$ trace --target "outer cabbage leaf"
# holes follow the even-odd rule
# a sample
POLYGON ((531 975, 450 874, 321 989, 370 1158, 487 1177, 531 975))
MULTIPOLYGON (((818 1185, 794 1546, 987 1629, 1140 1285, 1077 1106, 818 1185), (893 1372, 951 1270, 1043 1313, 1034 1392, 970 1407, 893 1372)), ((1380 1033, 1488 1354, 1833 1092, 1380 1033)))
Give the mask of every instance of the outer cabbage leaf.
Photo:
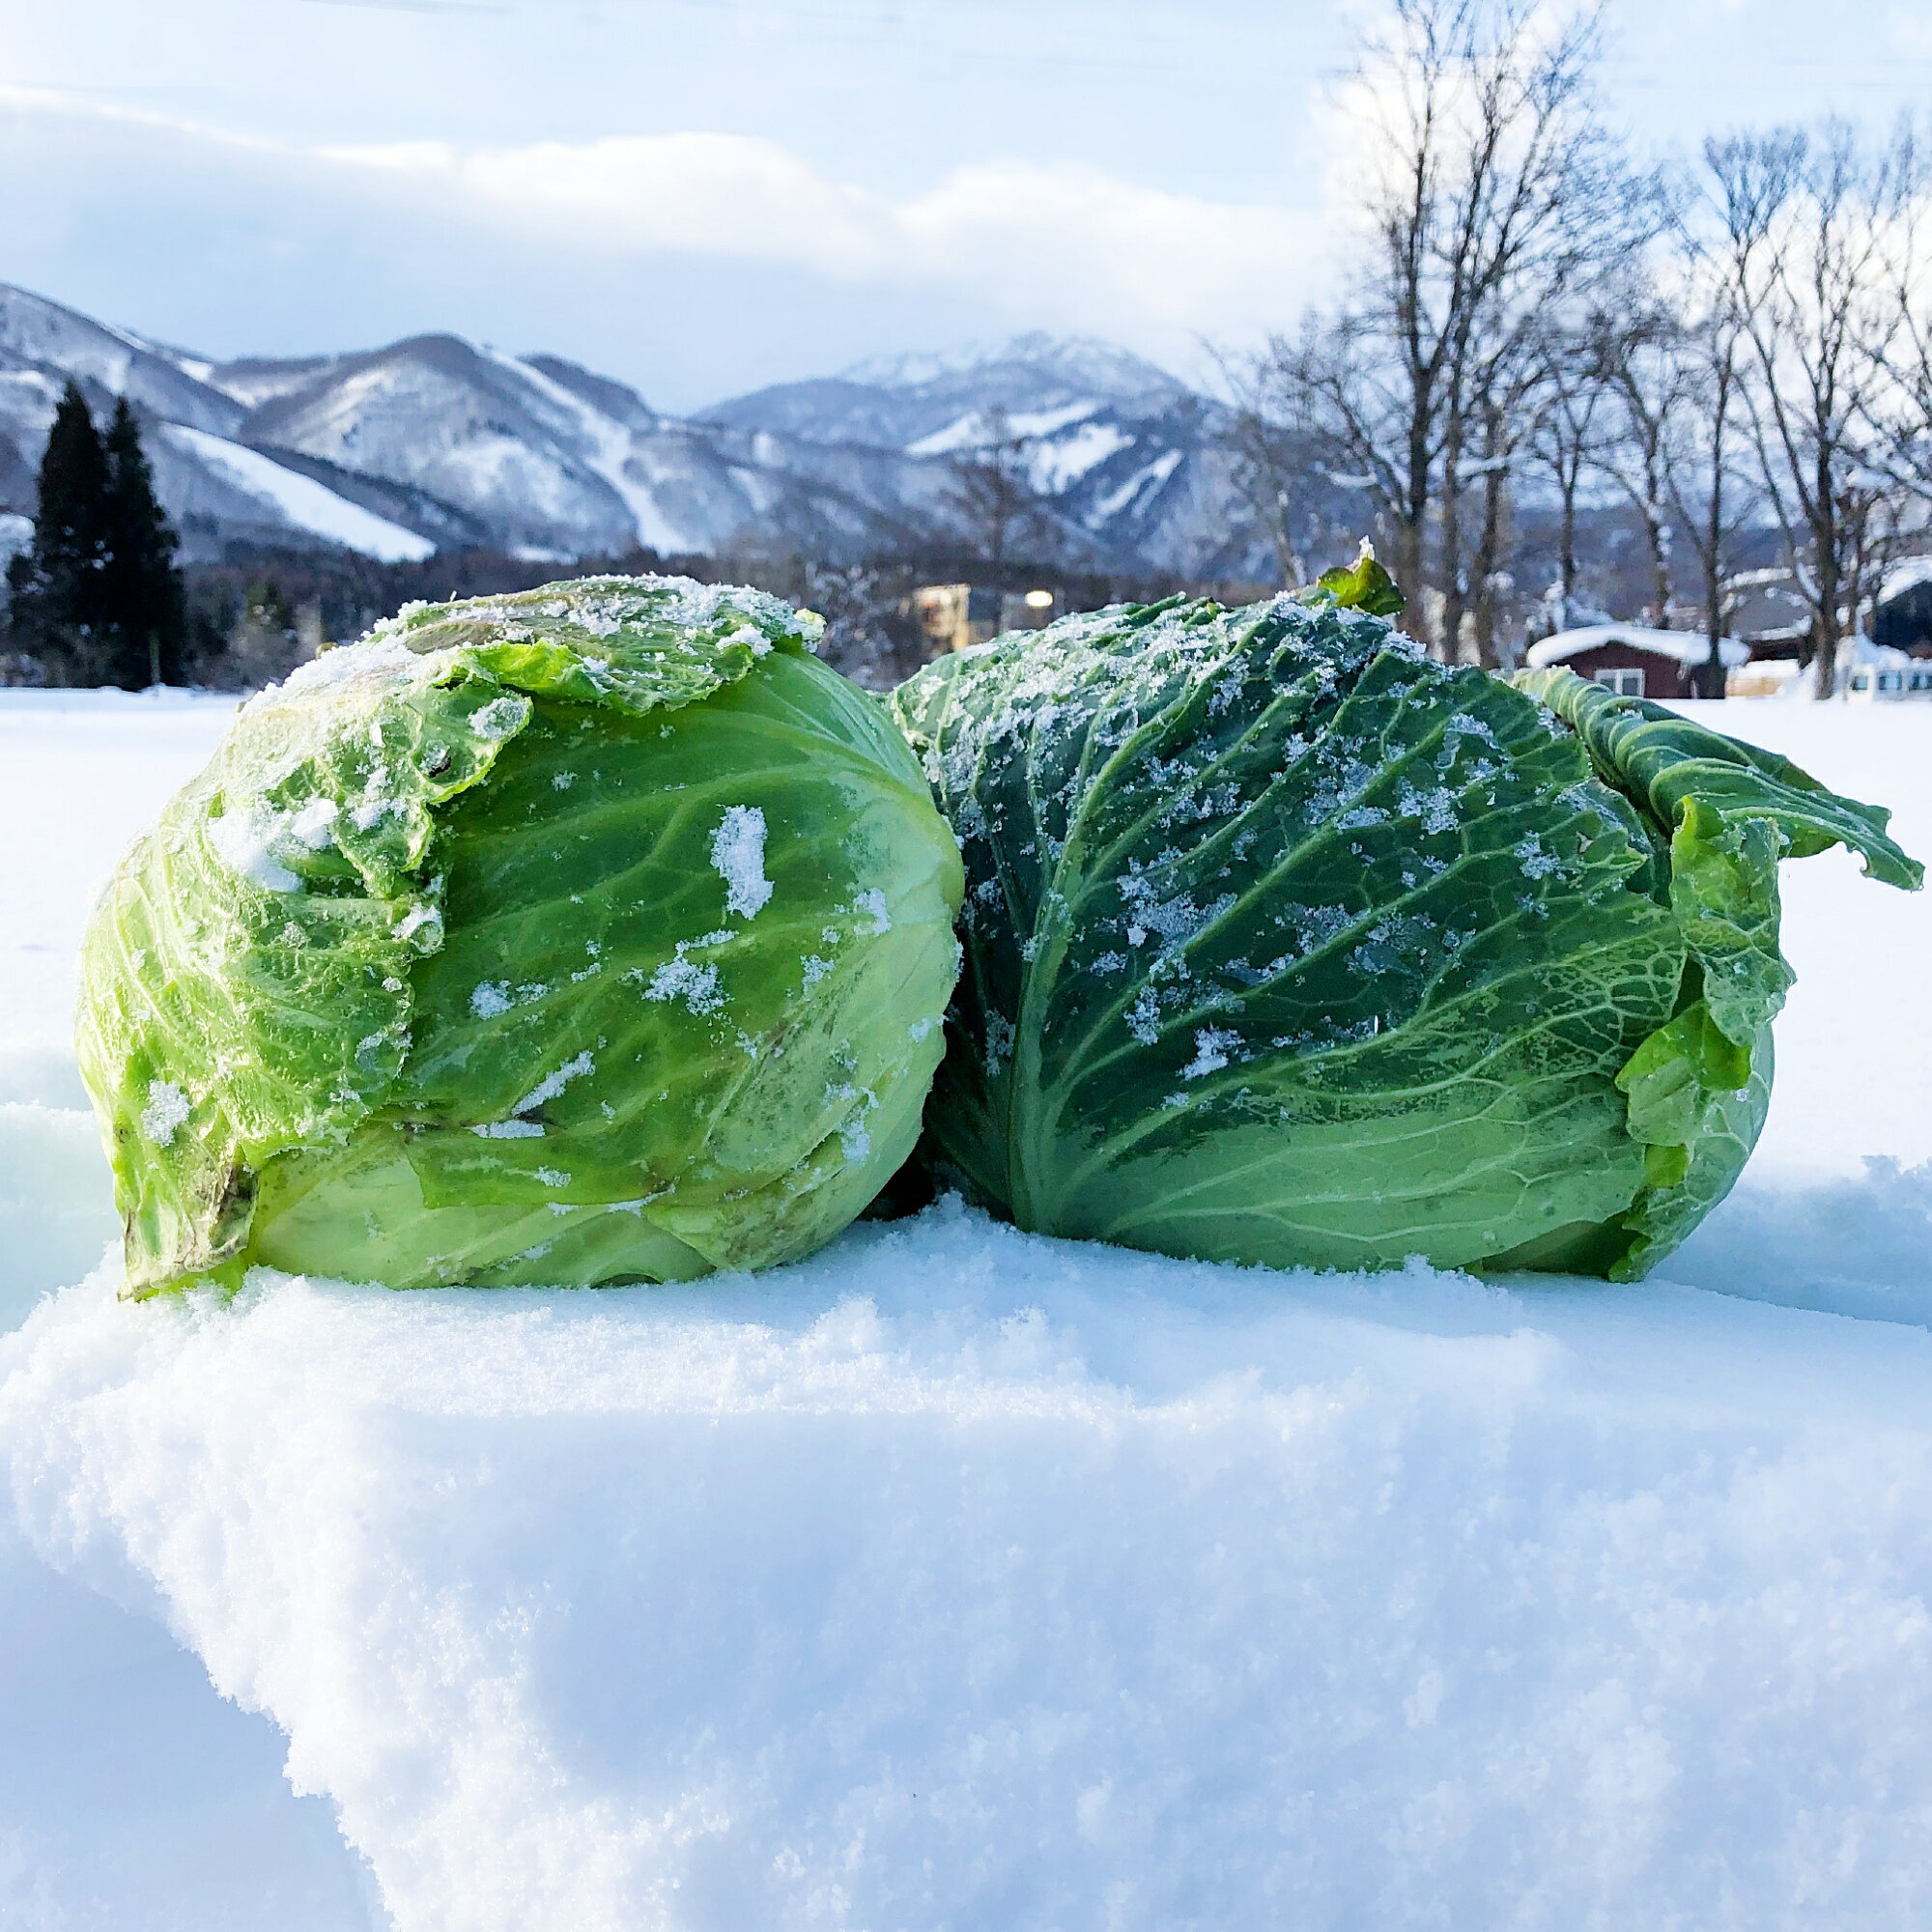
POLYGON ((1888 811, 1836 795, 1785 758, 1727 738, 1657 704, 1620 696, 1561 668, 1520 673, 1514 681, 1577 732, 1601 779, 1630 797, 1669 847, 1669 900, 1693 969, 1682 1010, 1641 1046, 1617 1080, 1629 1098, 1631 1132, 1650 1148, 1649 1182, 1627 1219, 1635 1240, 1616 1272, 1634 1279, 1675 1247, 1735 1181, 1762 1124, 1771 1086, 1771 1027, 1794 978, 1779 949, 1778 861, 1843 845, 1861 856, 1866 875, 1911 891, 1922 885, 1923 869, 1887 836, 1888 811))
POLYGON ((685 1278, 718 1265, 759 1265, 816 1246, 863 1207, 914 1139, 952 966, 957 857, 903 745, 875 702, 809 658, 813 622, 754 592, 621 578, 409 611, 245 705, 226 742, 121 866, 90 926, 79 1024, 81 1063, 107 1133, 126 1227, 128 1293, 237 1278, 254 1261, 413 1285, 685 1278))
POLYGON ((1769 1089, 1779 846, 1843 836, 1904 882, 1913 868, 1883 838, 1883 815, 1833 798, 1794 769, 1715 739, 1590 735, 1487 673, 1438 667, 1358 604, 1384 602, 1367 557, 1348 581, 1238 612, 1182 601, 1077 618, 942 661, 903 686, 894 702, 967 859, 966 958, 923 1142, 927 1164, 1025 1227, 1206 1258, 1291 1264, 1387 1266, 1418 1253, 1440 1264, 1640 1274, 1728 1188, 1760 1128, 1769 1089))

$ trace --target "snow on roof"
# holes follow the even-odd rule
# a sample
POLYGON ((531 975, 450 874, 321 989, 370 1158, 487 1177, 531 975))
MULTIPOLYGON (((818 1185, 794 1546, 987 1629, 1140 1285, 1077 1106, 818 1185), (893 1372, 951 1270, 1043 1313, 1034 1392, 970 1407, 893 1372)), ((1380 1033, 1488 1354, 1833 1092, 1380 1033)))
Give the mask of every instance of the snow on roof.
POLYGON ((1918 662, 1909 652, 1890 645, 1878 644, 1868 634, 1861 632, 1850 639, 1839 640, 1838 661, 1841 669, 1850 665, 1894 668, 1908 668, 1918 662))
MULTIPOLYGON (((1539 668, 1565 662, 1580 653, 1607 644, 1619 643, 1649 654, 1666 657, 1686 667, 1701 662, 1708 656, 1708 639, 1697 633, 1655 630, 1632 625, 1610 623, 1567 630, 1531 645, 1526 655, 1528 665, 1539 668)), ((1744 665, 1750 658, 1748 645, 1727 637, 1719 644, 1721 662, 1729 668, 1744 665)))
POLYGON ((1922 584, 1932 582, 1932 555, 1920 555, 1900 560, 1884 578, 1877 598, 1878 603, 1885 604, 1922 584))

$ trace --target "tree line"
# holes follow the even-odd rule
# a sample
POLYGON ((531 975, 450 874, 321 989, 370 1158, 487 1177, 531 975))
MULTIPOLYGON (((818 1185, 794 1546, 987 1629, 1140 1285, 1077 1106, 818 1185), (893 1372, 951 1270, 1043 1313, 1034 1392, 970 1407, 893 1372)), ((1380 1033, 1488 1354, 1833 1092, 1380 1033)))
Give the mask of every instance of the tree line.
POLYGON ((1611 128, 1600 92, 1601 14, 1552 19, 1534 0, 1401 0, 1360 43, 1341 100, 1359 146, 1341 294, 1251 355, 1224 358, 1236 403, 1230 440, 1287 576, 1301 580, 1359 525, 1372 526, 1412 601, 1408 620, 1443 657, 1497 666, 1530 635, 1575 622, 1603 505, 1620 502, 1643 548, 1643 622, 1706 635, 1711 678, 1746 567, 1771 553, 1804 608, 1819 695, 1830 695, 1841 646, 1862 628, 1889 562, 1922 539, 1932 499, 1932 312, 1927 303, 1927 156, 1909 119, 1880 137, 1843 121, 1712 136, 1691 162, 1642 163, 1611 128), (1524 593, 1511 567, 1524 519, 1547 525, 1555 581, 1546 598, 1524 593))
POLYGON ((7 631, 9 651, 39 680, 67 685, 117 685, 130 689, 183 679, 189 627, 174 532, 158 501, 137 421, 125 397, 118 399, 103 435, 78 386, 70 381, 57 406, 40 470, 37 516, 31 545, 9 560, 7 631))

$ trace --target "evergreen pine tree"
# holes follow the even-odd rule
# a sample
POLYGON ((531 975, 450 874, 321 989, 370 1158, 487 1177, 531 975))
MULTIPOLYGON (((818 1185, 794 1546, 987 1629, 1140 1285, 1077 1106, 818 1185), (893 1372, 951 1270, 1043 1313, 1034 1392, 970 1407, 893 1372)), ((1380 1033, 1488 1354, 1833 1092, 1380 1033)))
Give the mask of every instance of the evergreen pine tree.
POLYGON ((184 586, 175 559, 178 540, 155 494, 152 471, 141 443, 138 423, 125 397, 119 399, 104 441, 106 483, 103 503, 105 545, 102 620, 107 656, 103 676, 131 690, 165 681, 180 681, 184 671, 187 627, 184 586))
POLYGON ((9 563, 10 623, 14 647, 41 661, 52 682, 88 683, 100 674, 108 534, 103 525, 109 474, 106 454, 82 393, 71 380, 58 406, 39 474, 39 501, 33 544, 9 563))

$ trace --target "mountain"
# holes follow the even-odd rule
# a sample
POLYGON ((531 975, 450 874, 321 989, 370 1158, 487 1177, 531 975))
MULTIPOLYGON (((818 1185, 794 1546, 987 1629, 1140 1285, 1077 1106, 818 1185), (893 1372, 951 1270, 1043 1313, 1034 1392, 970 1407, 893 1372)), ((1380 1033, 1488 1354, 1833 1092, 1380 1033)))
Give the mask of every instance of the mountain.
POLYGON ((999 440, 1017 441, 1033 488, 1050 515, 1064 548, 1097 563, 1205 576, 1258 575, 1269 568, 1264 548, 1224 448, 1222 409, 1152 364, 1108 343, 1035 334, 954 357, 902 356, 871 359, 837 377, 779 385, 715 406, 698 420, 767 435, 816 452, 888 452, 908 460, 930 479, 919 500, 944 502, 954 464, 999 440))
POLYGON ((158 492, 190 557, 217 555, 234 541, 314 549, 346 547, 389 559, 426 555, 446 538, 429 533, 435 519, 373 482, 312 465, 280 461, 253 447, 246 437, 247 402, 207 380, 213 364, 94 321, 28 292, 0 284, 0 511, 32 515, 40 458, 62 388, 69 379, 78 384, 99 417, 124 393, 142 418, 158 492))
POLYGON ((1052 428, 1045 419, 1107 406, 1151 414, 1191 393, 1165 372, 1123 350, 1086 338, 1059 339, 1037 333, 1020 336, 1003 347, 967 350, 957 356, 901 355, 869 358, 835 378, 778 385, 705 411, 705 420, 767 429, 821 442, 850 441, 912 450, 924 443, 947 449, 967 439, 976 420, 991 408, 1037 419, 1039 428, 1052 428))
POLYGON ((551 355, 509 355, 440 333, 341 355, 211 360, 107 327, 24 291, 0 286, 0 511, 32 512, 35 469, 62 383, 73 378, 97 407, 125 392, 147 423, 159 491, 192 558, 217 558, 237 543, 303 549, 346 548, 395 560, 448 547, 486 546, 558 562, 642 547, 667 554, 787 546, 836 562, 884 551, 958 541, 960 470, 996 441, 1015 450, 1037 498, 1036 543, 1083 565, 1221 576, 1257 575, 1265 557, 1220 440, 1220 409, 1153 365, 1107 343, 1034 335, 954 355, 876 358, 833 378, 772 386, 682 419, 660 412, 629 386, 551 355))

